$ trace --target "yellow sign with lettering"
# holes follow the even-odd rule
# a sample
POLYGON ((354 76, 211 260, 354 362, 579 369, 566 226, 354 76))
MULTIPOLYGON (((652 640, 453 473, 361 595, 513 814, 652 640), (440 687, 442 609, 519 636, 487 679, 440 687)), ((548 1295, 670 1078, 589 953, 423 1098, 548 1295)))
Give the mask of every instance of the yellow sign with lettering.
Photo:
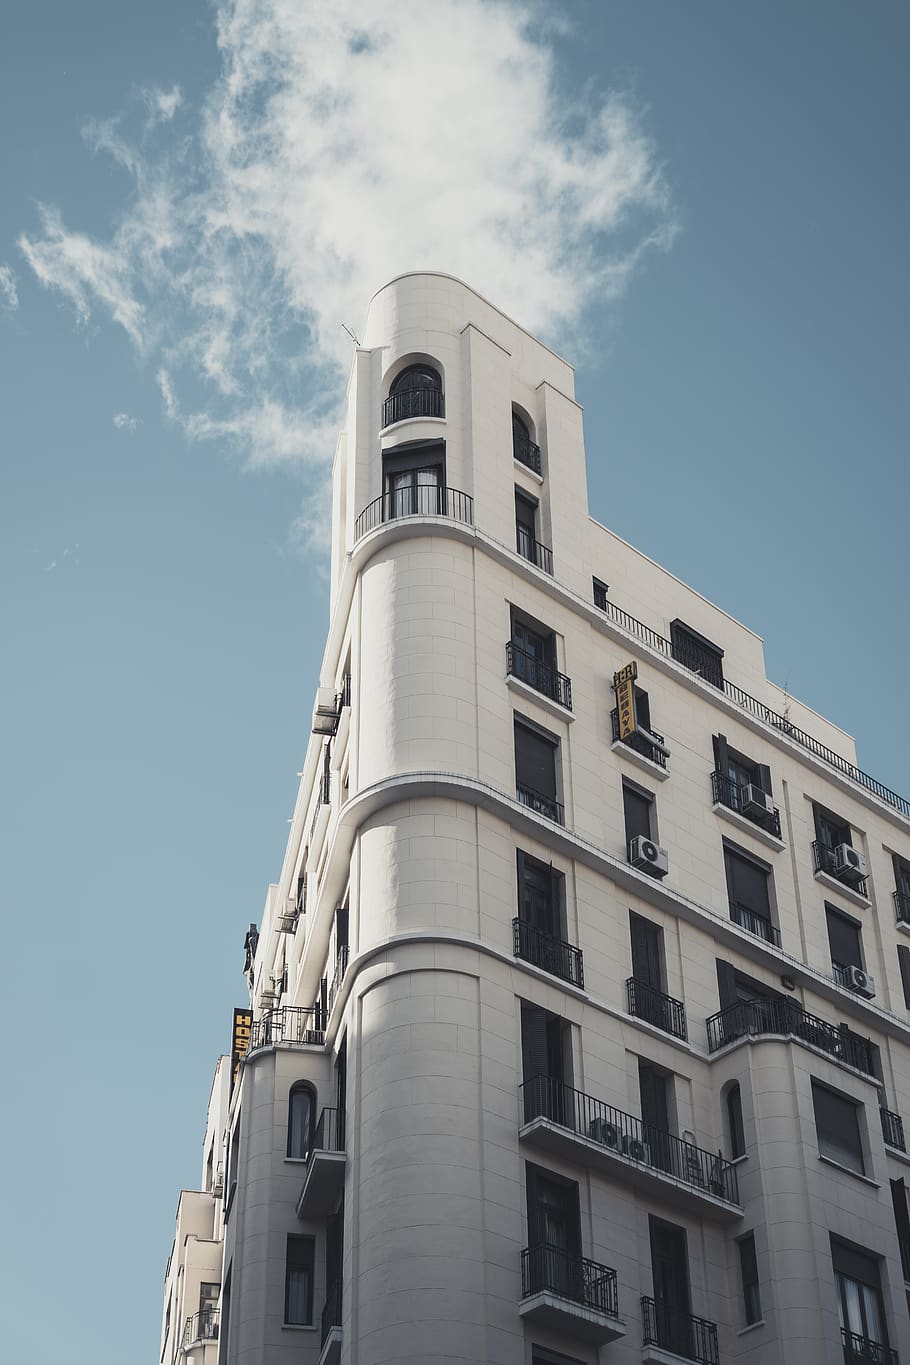
POLYGON ((233 1014, 231 1090, 233 1089, 237 1079, 240 1063, 248 1048, 251 1034, 252 1022, 252 1013, 250 1009, 235 1008, 233 1014))
POLYGON ((617 700, 618 724, 618 736, 620 740, 625 740, 634 733, 637 727, 637 721, 635 707, 634 686, 637 675, 637 663, 633 661, 613 674, 613 684, 617 700))

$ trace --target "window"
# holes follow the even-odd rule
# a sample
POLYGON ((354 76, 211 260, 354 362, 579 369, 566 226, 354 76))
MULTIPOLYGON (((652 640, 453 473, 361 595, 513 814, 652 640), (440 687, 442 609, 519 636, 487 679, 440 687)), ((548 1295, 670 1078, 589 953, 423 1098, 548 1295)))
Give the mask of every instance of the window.
POLYGON ((897 949, 904 999, 906 1008, 910 1009, 910 948, 904 945, 898 945, 897 949))
POLYGON ((240 1148, 240 1123, 241 1115, 238 1111, 229 1146, 228 1175, 228 1193, 224 1211, 226 1218, 232 1203, 238 1180, 239 1154, 240 1148))
POLYGON ((735 1160, 745 1155, 745 1143, 741 1096, 741 1090, 738 1082, 732 1082, 726 1087, 724 1098, 731 1159, 735 1160))
POLYGON ((666 1074, 640 1059, 638 1067, 639 1075, 639 1089, 643 1140, 649 1150, 650 1165, 666 1171, 672 1169, 671 1156, 669 1102, 670 1079, 666 1074))
POLYGON ((313 1325, 314 1238, 288 1234, 286 1250, 285 1304, 284 1320, 287 1325, 313 1325))
POLYGON ((513 608, 511 614, 511 636, 507 652, 507 664, 510 674, 567 708, 571 710, 571 685, 569 679, 557 671, 556 634, 547 627, 521 614, 513 608))
POLYGON ((512 430, 513 458, 538 474, 541 474, 541 464, 540 447, 533 441, 528 423, 513 408, 512 417, 512 430))
POLYGON ((813 1081, 812 1086, 813 1101, 820 1154, 857 1173, 864 1174, 865 1169, 858 1111, 859 1107, 856 1103, 813 1081))
POLYGON ((632 840, 640 836, 646 839, 656 841, 656 821, 654 815, 654 798, 652 794, 624 780, 622 788, 625 829, 627 848, 631 845, 632 840))
POLYGON ((530 723, 516 717, 514 723, 514 733, 517 797, 522 804, 556 822, 563 824, 563 807, 558 799, 557 766, 558 739, 530 723))
POLYGON ((770 894, 770 868, 743 851, 730 846, 725 843, 724 850, 725 869, 731 919, 748 932, 779 946, 780 935, 772 920, 770 894))
POLYGON ((761 1321, 762 1316, 757 1263, 754 1234, 750 1234, 738 1240, 745 1320, 746 1324, 750 1325, 761 1321))
MULTIPOLYGON (((666 769, 668 750, 663 746, 663 736, 652 730, 649 697, 648 693, 635 685, 634 694, 636 728, 623 742, 651 761, 666 769), (655 740, 660 741, 659 745, 654 743, 655 740)), ((612 733, 614 743, 619 740, 619 722, 618 711, 615 707, 611 713, 612 733)))
POLYGON ((538 504, 537 500, 515 488, 516 539, 517 554, 548 573, 552 573, 552 552, 548 547, 540 543, 537 536, 538 504))
POLYGON ((287 1157, 297 1159, 305 1159, 309 1154, 310 1140, 315 1104, 315 1098, 311 1087, 305 1083, 296 1083, 291 1089, 289 1097, 287 1144, 287 1157))
POLYGON ((859 1248, 831 1237, 831 1249, 837 1297, 837 1303, 846 1361, 881 1360, 886 1358, 884 1352, 870 1350, 871 1346, 887 1347, 888 1339, 882 1300, 880 1267, 878 1258, 859 1248))
POLYGON ((223 1288, 221 1296, 221 1304, 218 1355, 218 1365, 226 1365, 229 1334, 231 1297, 232 1261, 228 1267, 224 1277, 223 1288))
POLYGON ((713 736, 715 767, 712 779, 715 802, 741 813, 779 838, 781 833, 779 812, 774 808, 770 768, 753 760, 732 748, 722 734, 713 736))
POLYGON ((692 671, 702 676, 705 681, 723 691, 724 686, 722 661, 724 652, 715 644, 699 634, 677 618, 670 625, 671 646, 673 658, 692 671))
POLYGON ((607 611, 607 605, 608 585, 595 577, 593 579, 593 597, 594 605, 603 611, 607 611))
POLYGON ((906 1282, 910 1281, 910 1212, 908 1212, 907 1190, 904 1178, 890 1179, 890 1184, 895 1223, 899 1246, 903 1277, 906 1282))
POLYGON ((834 978, 841 984, 845 984, 845 971, 849 967, 863 968, 863 958, 861 940, 861 927, 852 919, 827 904, 825 908, 828 935, 834 978))
POLYGON ((557 1274, 568 1275, 567 1257, 579 1257, 581 1250, 579 1200, 577 1183, 528 1162, 526 1168, 529 1247, 545 1246, 560 1255, 555 1256, 557 1274))
POLYGON ((814 812, 817 838, 820 844, 828 851, 832 851, 842 844, 852 845, 850 826, 817 806, 813 806, 814 812))
POLYGON ((417 363, 409 366, 399 373, 390 386, 389 395, 383 406, 383 427, 413 417, 444 417, 444 401, 440 373, 429 363, 417 363))
POLYGON ((563 936, 564 926, 564 875, 552 867, 518 849, 517 853, 518 897, 519 917, 523 922, 544 933, 558 938, 563 936))
POLYGON ((561 1353, 535 1346, 532 1349, 532 1365, 584 1365, 576 1358, 567 1356, 561 1353))
POLYGON ((894 854, 893 859, 895 882, 895 901, 896 917, 899 922, 910 923, 910 865, 898 856, 894 854))
POLYGON ((402 444, 386 452, 383 457, 384 500, 383 507, 383 519, 414 515, 445 515, 445 447, 442 441, 415 441, 402 444))
POLYGON ((567 1021, 539 1007, 523 1001, 521 1005, 521 1048, 524 1112, 525 1122, 542 1115, 562 1124, 574 1109, 571 1088, 571 1027, 567 1021))

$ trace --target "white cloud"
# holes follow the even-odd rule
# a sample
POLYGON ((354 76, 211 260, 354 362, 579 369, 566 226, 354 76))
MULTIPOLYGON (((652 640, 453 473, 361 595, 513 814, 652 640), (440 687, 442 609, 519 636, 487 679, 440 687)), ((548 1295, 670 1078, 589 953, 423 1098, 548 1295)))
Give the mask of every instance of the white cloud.
POLYGON ((535 4, 493 0, 335 0, 331 6, 302 4, 297 0, 218 0, 217 21, 223 69, 206 102, 194 142, 168 131, 182 98, 178 89, 143 91, 147 125, 131 143, 118 119, 89 124, 87 139, 132 171, 136 187, 109 241, 103 244, 65 227, 57 211, 45 209, 39 235, 21 237, 22 251, 41 282, 67 296, 82 321, 98 307, 123 326, 136 346, 154 359, 165 409, 191 439, 227 443, 254 465, 288 463, 300 468, 309 498, 296 530, 311 541, 324 521, 322 500, 351 345, 340 324, 359 330, 368 298, 384 281, 404 271, 429 267, 462 277, 523 323, 558 345, 583 326, 587 313, 625 290, 644 251, 670 243, 675 224, 661 167, 634 107, 622 94, 564 96, 548 31, 531 29, 541 12, 535 4), (194 394, 187 411, 176 394, 194 394))
POLYGON ((136 430, 141 423, 141 419, 135 418, 124 412, 114 413, 112 418, 113 424, 118 430, 127 430, 131 432, 136 430))
POLYGON ((18 309, 19 303, 16 277, 11 267, 5 265, 0 265, 0 300, 8 309, 13 310, 18 309))

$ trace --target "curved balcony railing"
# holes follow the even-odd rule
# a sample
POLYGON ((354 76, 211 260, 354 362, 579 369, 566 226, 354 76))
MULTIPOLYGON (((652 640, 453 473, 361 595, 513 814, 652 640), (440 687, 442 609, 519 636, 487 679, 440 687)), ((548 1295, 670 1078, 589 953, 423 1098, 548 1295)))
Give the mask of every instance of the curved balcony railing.
POLYGON ((685 1008, 682 1002, 656 989, 643 981, 630 977, 627 982, 629 1013, 682 1040, 687 1040, 685 1008))
POLYGON ((445 418, 445 399, 440 389, 428 386, 420 386, 414 388, 401 390, 389 396, 383 403, 382 416, 383 428, 400 421, 421 417, 445 418))
POLYGON ((653 1298, 642 1297, 641 1302, 644 1343, 655 1345, 671 1353, 703 1365, 719 1365, 719 1350, 716 1324, 692 1314, 681 1312, 653 1298))
POLYGON ((356 518, 354 528, 354 540, 358 541, 381 524, 410 516, 436 516, 448 518, 473 526, 473 498, 462 491, 441 486, 422 484, 385 493, 368 504, 356 518))
POLYGON ((304 1045, 323 1045, 325 1038, 324 1031, 317 1027, 317 1011, 313 1008, 282 1006, 265 1012, 253 1022, 246 1056, 260 1048, 281 1044, 304 1045))
POLYGON ((517 800, 530 809, 561 825, 565 824, 564 808, 563 804, 551 796, 519 783, 516 787, 517 800))
POLYGON ((201 1310, 185 1320, 184 1346, 188 1347, 199 1341, 213 1341, 218 1340, 219 1331, 220 1309, 215 1308, 201 1310))
POLYGON ((581 988, 584 988, 583 955, 580 949, 542 930, 517 917, 513 922, 513 948, 515 956, 581 988))
POLYGON ((781 838, 780 810, 774 806, 773 812, 748 806, 746 802, 747 788, 718 771, 711 773, 713 799, 714 803, 722 805, 742 815, 777 838, 781 838))
POLYGON ((706 1020, 709 1052, 715 1052, 724 1046, 744 1037, 777 1034, 795 1037, 827 1053, 836 1059, 869 1075, 875 1075, 873 1045, 870 1040, 854 1033, 845 1025, 838 1026, 809 1013, 793 1000, 781 998, 770 998, 757 1000, 739 1001, 706 1020))
POLYGON ((842 1327, 841 1331, 844 1365, 899 1365, 899 1358, 896 1351, 884 1344, 842 1327))
POLYGON ((557 670, 541 662, 535 655, 510 641, 506 645, 507 673, 524 682, 537 691, 569 710, 572 710, 572 699, 571 680, 557 670))
POLYGON ((522 1297, 526 1298, 536 1293, 549 1292, 582 1305, 587 1308, 613 1318, 618 1316, 617 1276, 615 1270, 551 1244, 542 1244, 521 1251, 522 1297))
MULTIPOLYGON (((667 768, 667 756, 665 752, 647 739, 639 731, 635 731, 622 742, 646 758, 664 768, 667 768)), ((611 713, 612 740, 616 742, 620 739, 618 709, 614 708, 611 713)), ((665 737, 652 729, 650 733, 663 745, 665 737)))

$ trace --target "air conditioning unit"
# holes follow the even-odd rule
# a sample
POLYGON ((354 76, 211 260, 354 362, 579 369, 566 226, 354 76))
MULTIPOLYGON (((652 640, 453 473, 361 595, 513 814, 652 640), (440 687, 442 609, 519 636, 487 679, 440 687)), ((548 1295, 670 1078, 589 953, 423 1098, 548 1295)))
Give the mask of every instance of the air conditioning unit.
POLYGON ((855 883, 864 879, 867 875, 867 868, 864 856, 861 852, 848 844, 844 843, 834 848, 832 856, 832 863, 835 876, 848 883, 855 883))
POLYGON ((774 811, 773 801, 770 795, 764 791, 756 784, 747 784, 742 789, 741 808, 743 814, 762 817, 773 815, 774 811))
POLYGON ((668 874, 668 853, 666 849, 657 845, 643 836, 637 836, 630 841, 629 857, 631 864, 635 867, 645 871, 654 877, 661 878, 668 874))
POLYGON ((224 1174, 223 1163, 219 1162, 214 1175, 212 1193, 217 1196, 223 1194, 224 1182, 224 1174))
POLYGON ((636 1161, 647 1165, 651 1165, 651 1155, 649 1145, 637 1138, 624 1135, 622 1145, 624 1153, 632 1159, 636 1161))
POLYGON ((875 997, 875 987, 874 978, 860 967, 850 965, 843 969, 843 984, 852 991, 869 999, 875 997))
POLYGON ((313 733, 328 735, 334 735, 337 724, 336 694, 333 688, 319 687, 317 691, 313 714, 312 727, 313 733))
POLYGON ((592 1120, 589 1131, 591 1138, 605 1146, 615 1150, 620 1148, 622 1143, 622 1134, 615 1124, 611 1123, 600 1115, 592 1120))
POLYGON ((296 932, 298 920, 298 913, 295 907, 279 917, 278 925, 279 931, 292 934, 296 932))

